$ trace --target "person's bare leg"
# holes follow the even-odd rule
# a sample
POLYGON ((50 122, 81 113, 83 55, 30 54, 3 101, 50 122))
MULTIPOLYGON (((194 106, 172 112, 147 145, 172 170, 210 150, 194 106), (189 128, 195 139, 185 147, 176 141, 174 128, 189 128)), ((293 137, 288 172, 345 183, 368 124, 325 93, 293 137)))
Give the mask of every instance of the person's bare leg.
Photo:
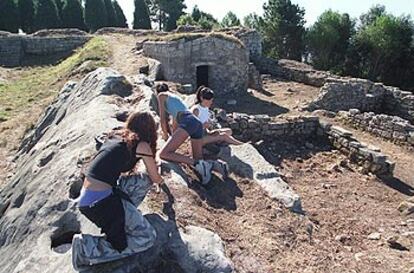
POLYGON ((225 134, 231 136, 232 136, 232 132, 233 133, 231 128, 222 128, 220 129, 216 129, 211 131, 211 134, 214 135, 225 134))
POLYGON ((221 142, 225 142, 232 145, 241 145, 244 143, 242 142, 237 140, 233 137, 226 134, 221 134, 219 135, 208 135, 203 137, 203 145, 209 144, 210 143, 221 142))
POLYGON ((160 154, 160 158, 167 161, 171 161, 180 163, 184 163, 190 165, 194 165, 195 161, 190 157, 186 156, 176 153, 176 151, 189 136, 187 132, 183 129, 182 128, 178 128, 169 139, 162 149, 161 150, 160 154))
POLYGON ((203 156, 202 151, 203 143, 203 139, 191 139, 191 142, 192 152, 194 160, 197 160, 202 159, 203 156))

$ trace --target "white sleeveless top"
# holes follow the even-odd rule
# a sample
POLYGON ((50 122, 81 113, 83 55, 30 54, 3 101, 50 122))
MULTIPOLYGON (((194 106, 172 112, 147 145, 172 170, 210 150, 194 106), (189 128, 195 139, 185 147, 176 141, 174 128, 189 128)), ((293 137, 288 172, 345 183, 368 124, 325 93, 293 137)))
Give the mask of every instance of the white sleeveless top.
POLYGON ((209 108, 203 106, 199 104, 196 105, 196 106, 199 112, 198 117, 198 118, 203 124, 209 121, 210 117, 209 108))

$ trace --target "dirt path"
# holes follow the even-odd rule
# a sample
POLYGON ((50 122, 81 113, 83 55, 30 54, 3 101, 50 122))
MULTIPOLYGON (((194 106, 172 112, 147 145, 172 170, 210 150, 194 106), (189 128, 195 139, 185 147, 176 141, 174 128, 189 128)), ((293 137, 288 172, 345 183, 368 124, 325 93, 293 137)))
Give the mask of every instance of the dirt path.
POLYGON ((110 59, 110 66, 124 75, 131 77, 137 75, 139 72, 139 67, 145 64, 145 60, 135 51, 136 43, 144 40, 146 38, 142 36, 140 37, 129 35, 125 35, 113 34, 111 35, 105 35, 104 37, 108 42, 111 48, 112 55, 110 59))

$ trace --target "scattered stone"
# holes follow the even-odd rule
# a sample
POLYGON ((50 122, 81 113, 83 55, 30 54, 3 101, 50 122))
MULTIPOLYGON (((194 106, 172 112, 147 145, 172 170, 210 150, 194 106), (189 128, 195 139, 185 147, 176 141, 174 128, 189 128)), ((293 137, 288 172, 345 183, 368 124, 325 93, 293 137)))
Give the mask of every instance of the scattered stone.
POLYGON ((414 211, 414 203, 409 202, 407 201, 402 201, 398 207, 398 210, 405 215, 409 215, 413 213, 414 211))
POLYGON ((357 261, 361 261, 361 260, 364 255, 364 253, 360 252, 358 254, 357 252, 354 256, 356 260, 357 261))
POLYGON ((335 240, 343 244, 347 243, 347 242, 351 241, 351 237, 349 235, 343 234, 341 235, 337 235, 335 238, 335 240))
POLYGON ((369 234, 367 238, 370 240, 380 240, 381 238, 381 233, 376 232, 374 233, 369 234))
POLYGON ((402 238, 397 235, 395 235, 387 238, 387 240, 386 240, 389 247, 398 250, 405 251, 409 251, 410 249, 410 244, 409 240, 405 239, 402 238))

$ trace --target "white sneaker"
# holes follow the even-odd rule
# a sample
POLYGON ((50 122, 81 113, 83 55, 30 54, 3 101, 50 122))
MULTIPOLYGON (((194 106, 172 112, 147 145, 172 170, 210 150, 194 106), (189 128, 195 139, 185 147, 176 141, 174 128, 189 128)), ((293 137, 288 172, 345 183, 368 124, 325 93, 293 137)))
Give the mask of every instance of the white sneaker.
POLYGON ((211 173, 212 167, 213 167, 211 163, 204 160, 200 160, 196 163, 195 167, 196 171, 200 174, 201 178, 201 183, 204 185, 208 184, 211 179, 211 173))

